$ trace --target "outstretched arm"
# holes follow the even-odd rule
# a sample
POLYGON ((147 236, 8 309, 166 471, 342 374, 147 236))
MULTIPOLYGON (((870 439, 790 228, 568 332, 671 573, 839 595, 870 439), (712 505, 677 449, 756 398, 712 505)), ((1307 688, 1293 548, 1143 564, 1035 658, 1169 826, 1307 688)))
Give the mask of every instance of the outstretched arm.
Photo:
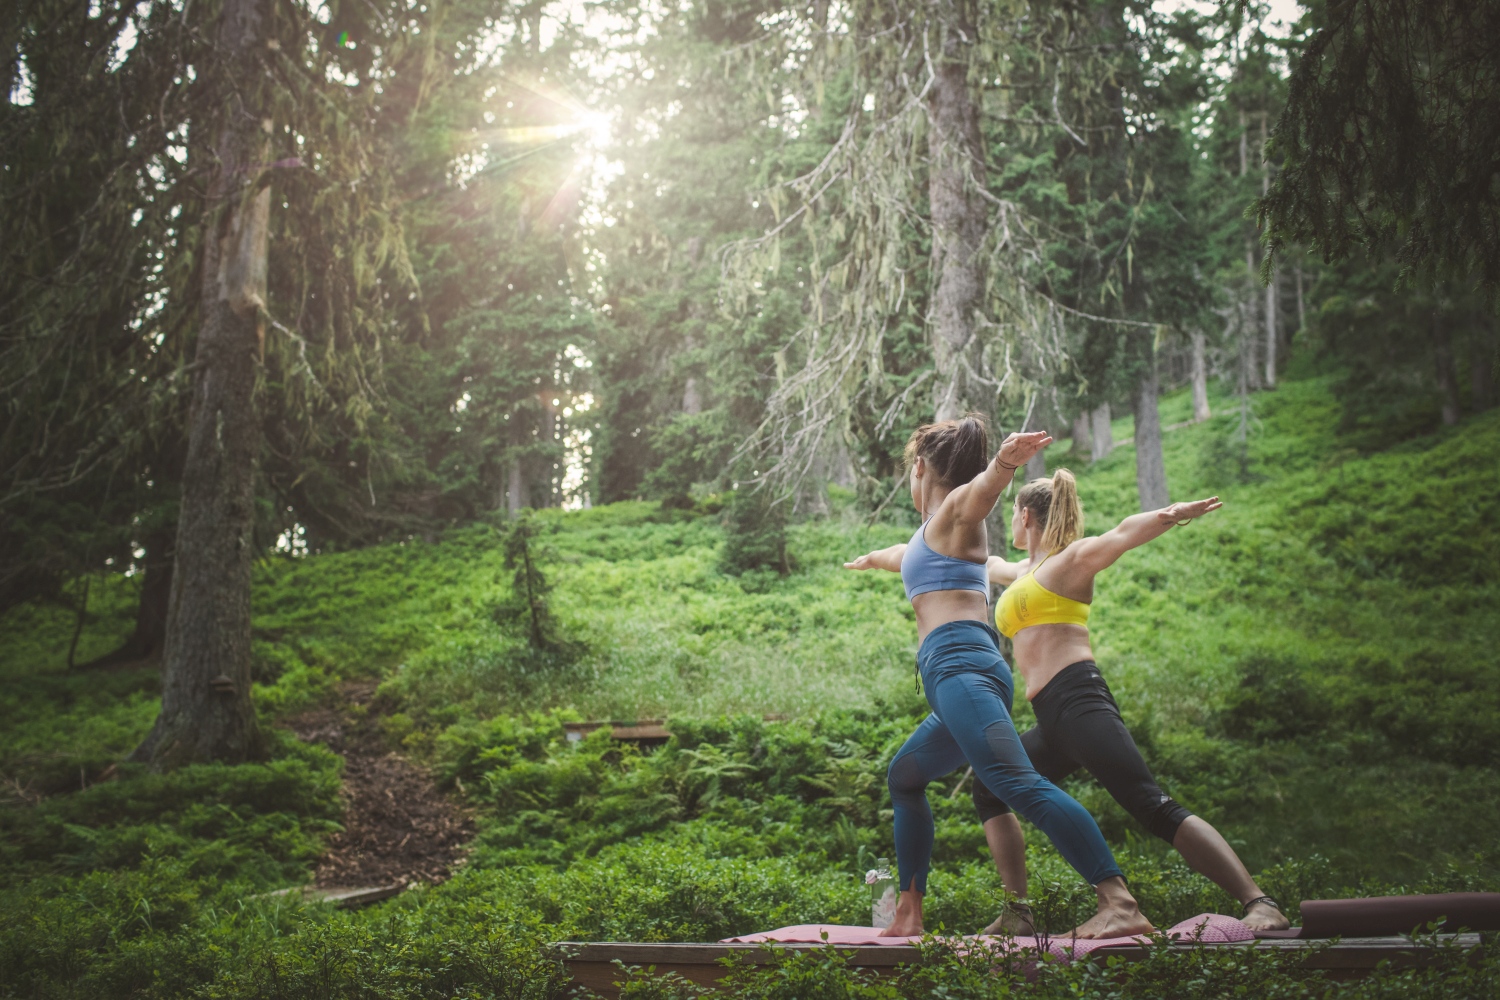
POLYGON ((906 543, 898 543, 887 548, 870 552, 844 564, 844 568, 852 570, 881 569, 899 573, 903 556, 907 547, 906 543))
POLYGON ((1128 517, 1113 529, 1099 536, 1082 539, 1068 548, 1072 561, 1081 568, 1095 574, 1111 565, 1124 553, 1163 535, 1175 525, 1195 519, 1222 506, 1222 502, 1216 496, 1189 503, 1176 503, 1159 510, 1145 512, 1128 517))
POLYGON ((1017 470, 1054 440, 1044 431, 1024 433, 1012 433, 1005 439, 993 460, 970 482, 954 490, 950 497, 955 502, 954 511, 958 521, 973 524, 984 520, 993 509, 1001 493, 1011 482, 1017 470))
POLYGON ((991 584, 1001 587, 1008 587, 1029 570, 1030 566, 1030 557, 1014 562, 1009 562, 998 556, 990 556, 986 564, 988 579, 991 584))

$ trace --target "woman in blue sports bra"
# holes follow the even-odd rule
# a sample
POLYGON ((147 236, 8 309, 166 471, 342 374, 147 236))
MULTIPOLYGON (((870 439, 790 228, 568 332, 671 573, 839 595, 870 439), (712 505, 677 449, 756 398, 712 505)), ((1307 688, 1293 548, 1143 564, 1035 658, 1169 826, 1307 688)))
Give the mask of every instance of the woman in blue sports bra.
POLYGON ((895 920, 884 935, 901 936, 923 933, 922 906, 934 837, 934 825, 925 786, 968 762, 980 781, 1050 838, 1061 854, 1096 889, 1099 911, 1072 933, 1081 939, 1123 936, 1151 931, 1093 818, 1079 803, 1037 773, 1026 756, 1010 714, 1013 692, 1010 669, 999 652, 998 635, 988 623, 988 549, 985 521, 1016 471, 1052 440, 1043 432, 1009 435, 991 462, 983 420, 973 416, 920 427, 905 448, 912 499, 924 521, 898 559, 894 548, 870 554, 848 568, 898 568, 916 614, 920 643, 916 660, 931 713, 893 758, 888 770, 901 889, 895 920))

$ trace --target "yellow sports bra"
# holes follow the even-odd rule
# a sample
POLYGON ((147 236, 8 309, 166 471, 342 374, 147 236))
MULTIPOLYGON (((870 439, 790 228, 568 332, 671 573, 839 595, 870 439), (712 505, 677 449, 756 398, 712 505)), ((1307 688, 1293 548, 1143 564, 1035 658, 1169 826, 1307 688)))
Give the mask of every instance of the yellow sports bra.
POLYGON ((1022 629, 1043 624, 1070 624, 1087 626, 1091 605, 1058 595, 1040 585, 1033 574, 1049 557, 1043 557, 1042 561, 1004 590, 999 599, 996 610, 997 629, 1006 636, 1012 638, 1022 629))

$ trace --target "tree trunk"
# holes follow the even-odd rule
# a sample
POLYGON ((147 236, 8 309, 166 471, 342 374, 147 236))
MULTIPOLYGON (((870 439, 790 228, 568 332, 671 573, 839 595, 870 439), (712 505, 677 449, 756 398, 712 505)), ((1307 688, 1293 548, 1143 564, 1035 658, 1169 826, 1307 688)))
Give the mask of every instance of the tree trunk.
POLYGON ((1091 453, 1091 437, 1089 411, 1080 409, 1072 421, 1072 445, 1071 452, 1080 458, 1091 453))
MULTIPOLYGON (((1274 388, 1276 384, 1277 346, 1277 311, 1276 274, 1274 267, 1264 290, 1265 355, 1264 385, 1268 388, 1274 388)), ((1265 157, 1268 134, 1268 116, 1266 112, 1260 112, 1262 187, 1262 198, 1268 194, 1271 168, 1265 157)))
POLYGON ((131 636, 118 648, 92 661, 81 665, 78 669, 96 669, 147 660, 161 651, 166 633, 173 565, 173 530, 168 529, 151 533, 143 544, 145 551, 140 595, 138 599, 135 629, 131 636))
POLYGON ((254 393, 259 336, 258 319, 264 293, 270 191, 253 165, 266 162, 266 136, 271 126, 254 104, 262 76, 256 56, 270 0, 225 0, 217 37, 222 70, 236 84, 216 144, 216 169, 209 188, 210 223, 204 245, 202 324, 195 348, 193 393, 164 650, 162 707, 152 731, 131 756, 159 768, 199 761, 241 761, 260 756, 264 746, 251 700, 251 638, 250 593, 253 554, 254 468, 259 442, 254 393))
POLYGON ((1108 456, 1113 449, 1110 405, 1106 401, 1092 411, 1091 416, 1092 427, 1091 454, 1091 461, 1098 461, 1108 456))
POLYGON ((92 573, 85 572, 82 576, 81 592, 79 597, 74 629, 66 656, 66 669, 71 670, 75 669, 75 656, 77 648, 87 617, 88 601, 92 578, 92 573))
POLYGON ((1254 283, 1257 279, 1256 257, 1252 239, 1247 235, 1245 241, 1245 255, 1250 291, 1244 303, 1244 321, 1240 332, 1248 389, 1255 390, 1261 389, 1261 375, 1257 365, 1257 333, 1256 298, 1253 293, 1254 283))
POLYGON ((1193 408, 1193 418, 1195 422, 1204 422, 1212 416, 1208 399, 1207 388, 1206 337, 1200 330, 1191 334, 1191 392, 1193 408))
POLYGON ((1264 296, 1265 346, 1264 369, 1264 384, 1268 389, 1276 386, 1277 349, 1278 343, 1276 289, 1276 274, 1273 269, 1270 282, 1265 287, 1264 296))
POLYGON ((855 489, 857 484, 857 475, 852 458, 844 438, 841 434, 835 436, 831 463, 830 480, 834 485, 851 490, 855 489))
POLYGON ((974 191, 985 186, 978 103, 969 83, 975 32, 973 6, 965 0, 950 5, 934 5, 934 10, 949 15, 942 27, 942 44, 928 101, 929 132, 929 195, 932 226, 932 272, 938 277, 929 318, 931 342, 937 375, 934 410, 936 420, 954 419, 971 410, 989 414, 991 393, 970 377, 976 369, 976 321, 984 287, 978 251, 984 236, 987 214, 985 205, 974 191))
MULTIPOLYGON (((545 506, 550 507, 560 506, 558 465, 549 447, 546 460, 546 476, 544 482, 538 484, 539 490, 545 497, 545 506)), ((541 400, 543 410, 541 439, 550 446, 559 442, 559 413, 557 407, 553 406, 550 395, 545 394, 541 400)))
POLYGON ((1162 446, 1162 435, 1158 404, 1158 380, 1154 349, 1147 345, 1146 362, 1136 390, 1134 412, 1134 432, 1139 500, 1143 511, 1158 509, 1170 503, 1162 446))
POLYGON ((1302 333, 1305 329, 1305 314, 1303 272, 1299 261, 1295 268, 1296 303, 1298 324, 1297 333, 1302 333))
POLYGON ((517 515, 522 510, 531 506, 529 494, 523 468, 523 464, 519 458, 513 458, 509 464, 506 475, 507 483, 506 489, 507 511, 512 516, 517 515))
POLYGON ((1014 490, 1009 490, 1002 495, 994 508, 985 520, 988 552, 1009 560, 1009 546, 1007 541, 1009 520, 1011 515, 1014 496, 1014 490))
POLYGON ((1026 483, 1032 480, 1047 477, 1048 472, 1045 449, 1035 455, 1024 465, 1024 474, 1026 483))
POLYGON ((1441 398, 1441 418, 1444 425, 1453 426, 1458 422, 1460 414, 1457 379, 1451 343, 1451 335, 1440 308, 1434 307, 1431 320, 1431 333, 1438 386, 1441 398))
POLYGON ((794 513, 815 516, 826 516, 830 511, 827 493, 827 481, 828 463, 827 444, 825 441, 814 456, 805 473, 797 484, 793 509, 794 513))

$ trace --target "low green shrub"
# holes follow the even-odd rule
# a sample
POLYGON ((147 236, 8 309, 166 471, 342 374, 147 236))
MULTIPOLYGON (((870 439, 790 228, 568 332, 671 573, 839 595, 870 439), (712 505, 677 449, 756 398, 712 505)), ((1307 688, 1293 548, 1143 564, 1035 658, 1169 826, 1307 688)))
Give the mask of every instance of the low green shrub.
POLYGON ((12 873, 79 872, 136 867, 152 857, 177 857, 191 874, 245 879, 262 885, 275 885, 296 877, 323 851, 323 835, 335 829, 342 810, 339 794, 341 759, 322 746, 303 744, 278 730, 270 733, 277 756, 266 763, 190 765, 169 773, 152 773, 141 765, 120 764, 116 778, 70 794, 48 798, 33 807, 0 811, 4 868, 12 873))

